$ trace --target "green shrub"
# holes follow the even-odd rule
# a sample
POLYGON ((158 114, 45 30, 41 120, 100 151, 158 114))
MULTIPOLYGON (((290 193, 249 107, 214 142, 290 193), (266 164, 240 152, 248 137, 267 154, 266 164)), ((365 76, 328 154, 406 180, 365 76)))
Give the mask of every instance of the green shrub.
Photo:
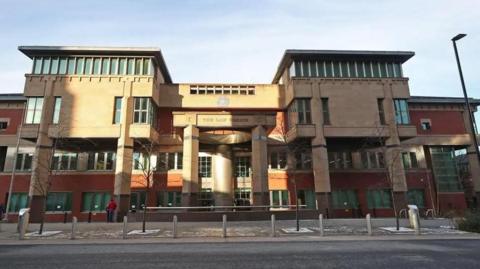
POLYGON ((463 231, 473 232, 480 233, 480 211, 475 211, 477 212, 468 212, 466 213, 464 218, 460 220, 458 224, 458 228, 463 231))

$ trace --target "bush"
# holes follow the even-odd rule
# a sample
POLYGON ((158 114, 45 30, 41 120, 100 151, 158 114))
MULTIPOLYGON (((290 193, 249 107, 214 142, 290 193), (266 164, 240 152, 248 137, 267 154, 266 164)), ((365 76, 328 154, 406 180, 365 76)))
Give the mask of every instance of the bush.
POLYGON ((479 210, 474 212, 468 212, 466 213, 464 218, 460 220, 458 224, 458 228, 463 231, 480 233, 480 214, 479 210))

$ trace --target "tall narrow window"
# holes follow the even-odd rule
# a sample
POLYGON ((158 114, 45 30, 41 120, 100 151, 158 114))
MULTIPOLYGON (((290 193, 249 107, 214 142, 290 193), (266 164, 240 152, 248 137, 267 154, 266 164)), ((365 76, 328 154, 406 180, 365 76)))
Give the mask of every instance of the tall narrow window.
POLYGON ((62 97, 55 97, 54 111, 53 116, 53 121, 52 119, 53 124, 58 124, 59 122, 60 113, 62 100, 62 97))
POLYGON ((16 161, 16 165, 15 169, 18 171, 30 171, 32 167, 33 154, 31 153, 18 153, 17 156, 16 161))
POLYGON ((71 57, 72 58, 68 58, 68 74, 71 75, 75 74, 75 58, 71 57))
POLYGON ((82 56, 81 58, 77 58, 76 65, 76 74, 81 75, 83 75, 84 71, 84 64, 85 60, 82 56))
POLYGON ((326 73, 326 77, 331 78, 329 77, 333 77, 333 67, 332 62, 328 61, 323 63, 325 64, 325 67, 326 73))
POLYGON ((406 169, 418 168, 418 164, 415 152, 403 152, 402 155, 402 159, 405 170, 406 169))
POLYGON ((356 63, 356 68, 358 75, 359 78, 364 78, 365 76, 364 67, 364 63, 362 62, 356 62, 355 65, 356 63))
POLYGON ((29 97, 27 100, 27 111, 25 119, 25 123, 28 124, 39 124, 41 120, 41 116, 43 107, 43 102, 44 98, 42 97, 29 97))
POLYGON ((311 124, 311 118, 310 99, 297 99, 295 100, 297 109, 298 117, 298 123, 301 124, 311 124))
POLYGON ((50 64, 51 60, 50 57, 45 57, 43 61, 43 62, 42 74, 49 74, 50 72, 50 64))
POLYGON ((42 68, 42 57, 35 57, 34 61, 33 74, 41 74, 42 68))
POLYGON ((56 74, 58 73, 58 69, 59 59, 58 57, 53 57, 55 58, 52 58, 51 64, 51 68, 50 73, 52 74, 56 74))
POLYGON ((150 73, 149 69, 150 67, 150 61, 152 61, 148 58, 144 58, 146 59, 143 59, 143 65, 142 74, 145 75, 149 75, 150 73))
POLYGON ((379 113, 379 117, 380 123, 381 125, 385 125, 386 124, 385 120, 385 116, 383 104, 384 99, 377 99, 377 104, 379 113))
POLYGON ((370 62, 366 62, 364 63, 365 73, 365 77, 370 78, 372 77, 372 63, 370 62))
POLYGON ((110 62, 110 58, 103 58, 102 61, 102 75, 107 75, 109 74, 110 62))
POLYGON ((151 101, 151 98, 145 97, 135 97, 134 100, 134 123, 144 123, 155 124, 156 108, 155 104, 151 101))
POLYGON ((211 162, 212 158, 209 156, 200 156, 199 159, 199 173, 202 178, 210 178, 211 176, 211 162))
POLYGON ((122 102, 122 97, 115 97, 114 102, 114 112, 113 123, 115 124, 119 124, 121 120, 121 116, 122 102))
POLYGON ((324 124, 326 125, 330 125, 329 105, 329 99, 327 98, 321 98, 322 104, 322 109, 324 124))
POLYGON ((117 75, 118 73, 118 58, 112 58, 110 62, 110 74, 113 75, 117 75))
POLYGON ((142 73, 141 74, 142 63, 142 59, 140 58, 136 59, 135 60, 135 75, 141 75, 142 73))
POLYGON ((59 66, 59 70, 58 73, 63 75, 66 74, 67 70, 67 58, 62 57, 63 58, 60 58, 59 66))
POLYGON ((317 63, 318 75, 320 77, 325 77, 325 63, 322 61, 318 62, 315 63, 317 63))
POLYGON ((93 74, 96 75, 100 74, 101 66, 101 58, 94 58, 93 67, 93 74))
POLYGON ((121 58, 119 61, 119 69, 118 74, 121 75, 125 75, 126 73, 126 62, 127 62, 126 58, 121 58))
POLYGON ((408 108, 408 104, 406 99, 394 99, 395 111, 396 123, 399 124, 410 124, 410 121, 408 108))
POLYGON ((86 58, 85 63, 85 69, 84 73, 87 75, 93 74, 92 73, 92 65, 93 59, 91 58, 86 58))
POLYGON ((397 63, 394 63, 393 66, 394 77, 402 77, 401 64, 397 63))
POLYGON ((127 75, 133 75, 134 73, 134 66, 135 68, 134 62, 135 64, 135 59, 131 58, 132 59, 128 59, 127 66, 127 75))

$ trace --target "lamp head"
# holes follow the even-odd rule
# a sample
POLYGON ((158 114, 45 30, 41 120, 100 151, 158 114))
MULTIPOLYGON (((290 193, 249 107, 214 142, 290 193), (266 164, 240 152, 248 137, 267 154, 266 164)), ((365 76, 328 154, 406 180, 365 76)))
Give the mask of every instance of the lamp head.
POLYGON ((452 41, 455 41, 453 42, 457 41, 466 36, 466 34, 459 34, 452 38, 452 41))

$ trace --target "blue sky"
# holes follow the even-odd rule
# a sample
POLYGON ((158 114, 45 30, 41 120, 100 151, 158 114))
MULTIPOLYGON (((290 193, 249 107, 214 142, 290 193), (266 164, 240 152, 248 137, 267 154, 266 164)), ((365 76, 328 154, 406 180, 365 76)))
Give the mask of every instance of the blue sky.
POLYGON ((1 6, 0 17, 0 93, 22 92, 24 83, 24 76, 31 68, 31 61, 17 50, 18 45, 85 45, 108 46, 152 46, 161 48, 174 82, 210 82, 269 83, 285 49, 411 50, 417 55, 404 65, 404 72, 410 79, 411 94, 416 95, 462 96, 461 89, 450 39, 461 31, 469 35, 458 43, 468 91, 472 97, 480 98, 480 78, 479 74, 480 50, 480 1, 473 0, 371 1, 296 1, 280 0, 222 1, 218 0, 162 1, 21 1, 4 1, 1 6))

